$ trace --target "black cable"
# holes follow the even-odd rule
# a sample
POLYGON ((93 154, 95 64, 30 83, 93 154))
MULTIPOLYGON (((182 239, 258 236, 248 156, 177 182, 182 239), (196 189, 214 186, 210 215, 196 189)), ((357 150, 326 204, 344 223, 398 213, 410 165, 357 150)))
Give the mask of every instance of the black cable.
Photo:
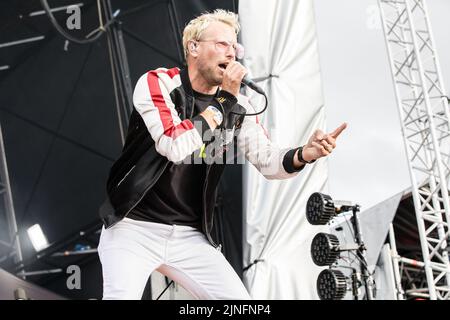
POLYGON ((260 262, 264 262, 265 260, 266 259, 262 259, 258 258, 259 259, 256 259, 251 263, 247 266, 243 268, 243 272, 247 271, 248 269, 254 265, 255 265, 260 262))
POLYGON ((345 221, 349 230, 350 230, 352 237, 352 238, 355 242, 356 239, 356 236, 354 232, 353 227, 350 225, 348 217, 352 218, 352 215, 346 214, 348 215, 343 215, 345 221))
MULTIPOLYGON (((359 261, 362 265, 363 264, 367 272, 367 278, 363 273, 364 279, 365 277, 364 282, 367 284, 368 279, 371 278, 373 287, 373 291, 372 292, 375 298, 377 287, 374 277, 375 273, 375 268, 373 272, 370 272, 369 269, 367 262, 361 257, 356 253, 352 252, 359 261)), ((366 294, 366 298, 368 294, 368 292, 367 291, 366 294)))
POLYGON ((109 21, 109 22, 102 27, 102 26, 97 29, 99 30, 97 33, 94 37, 86 39, 79 39, 74 37, 69 34, 60 26, 58 22, 53 15, 49 6, 47 2, 47 0, 40 0, 41 4, 43 7, 52 24, 55 28, 62 36, 71 41, 80 44, 87 44, 95 42, 97 40, 105 33, 106 29, 114 20, 109 21))
MULTIPOLYGON (((268 106, 268 99, 266 94, 265 93, 261 94, 264 96, 265 100, 265 105, 263 109, 261 111, 253 113, 248 113, 242 114, 244 113, 239 113, 231 111, 230 113, 237 114, 235 115, 251 116, 255 116, 260 114, 266 111, 266 110, 268 106)), ((223 109, 223 106, 222 107, 223 109)))
POLYGON ((369 275, 370 276, 374 276, 375 272, 376 271, 371 272, 369 271, 369 267, 366 261, 356 253, 352 251, 350 251, 357 259, 359 262, 363 264, 367 271, 369 275))
POLYGON ((156 299, 157 300, 161 299, 160 298, 165 292, 174 282, 172 279, 171 281, 166 287, 160 294, 156 299))
MULTIPOLYGON (((263 95, 265 99, 265 104, 264 108, 260 111, 255 113, 241 113, 230 111, 230 113, 242 116, 254 116, 258 115, 262 113, 267 109, 268 105, 268 99, 265 93, 263 95)), ((221 102, 217 100, 216 100, 218 103, 221 109, 222 114, 226 115, 225 114, 225 110, 221 102)))

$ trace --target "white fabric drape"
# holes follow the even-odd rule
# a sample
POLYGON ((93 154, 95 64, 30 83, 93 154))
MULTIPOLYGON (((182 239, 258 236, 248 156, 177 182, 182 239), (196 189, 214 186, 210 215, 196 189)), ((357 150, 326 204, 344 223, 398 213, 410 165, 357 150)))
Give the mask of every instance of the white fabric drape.
MULTIPOLYGON (((269 99, 269 108, 260 118, 261 123, 265 126, 272 141, 283 147, 290 146, 294 147, 304 144, 316 128, 325 129, 325 120, 313 6, 313 0, 246 0, 239 2, 239 14, 242 27, 241 40, 246 49, 246 57, 243 62, 249 70, 251 78, 260 78, 273 75, 270 79, 258 83, 267 91, 269 99)), ((327 192, 327 159, 322 159, 304 169, 296 178, 283 181, 267 181, 252 165, 246 164, 244 171, 244 212, 246 217, 244 223, 244 266, 247 266, 256 259, 264 259, 249 268, 244 275, 244 281, 252 297, 256 299, 317 299, 316 286, 317 276, 322 269, 315 266, 310 256, 310 244, 316 233, 324 231, 325 227, 312 226, 306 221, 305 210, 308 197, 315 191, 327 192)), ((263 107, 263 100, 255 94, 252 100, 255 106, 263 107)))

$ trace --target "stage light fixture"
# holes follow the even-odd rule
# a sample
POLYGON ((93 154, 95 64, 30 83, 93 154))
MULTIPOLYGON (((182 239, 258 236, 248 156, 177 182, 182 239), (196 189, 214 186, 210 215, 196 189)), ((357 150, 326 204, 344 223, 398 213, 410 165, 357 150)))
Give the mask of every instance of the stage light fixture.
POLYGON ((48 247, 49 244, 39 224, 36 224, 27 229, 27 231, 28 235, 32 244, 34 248, 37 252, 42 250, 48 247))
POLYGON ((365 255, 366 248, 362 237, 358 214, 360 211, 360 206, 347 201, 333 201, 330 196, 315 191, 308 199, 306 209, 306 216, 308 221, 313 225, 324 225, 328 223, 337 215, 344 212, 351 211, 352 213, 351 222, 353 229, 355 243, 341 246, 338 239, 335 235, 324 233, 320 233, 315 236, 311 244, 311 255, 315 264, 319 266, 332 266, 340 257, 340 252, 345 251, 355 251, 359 261, 360 269, 360 273, 353 269, 352 279, 347 279, 341 271, 333 269, 328 269, 321 272, 317 280, 317 290, 319 295, 322 300, 335 300, 344 298, 347 288, 347 280, 352 281, 352 288, 354 299, 357 300, 359 295, 359 287, 363 284, 365 288, 365 298, 368 300, 374 300, 376 288, 373 279, 373 275, 369 272, 365 255))
POLYGON ((316 265, 321 266, 331 266, 339 258, 340 254, 340 244, 338 239, 335 235, 331 234, 323 233, 318 233, 314 238, 311 244, 311 255, 313 260, 316 265))
POLYGON ((341 300, 345 296, 347 289, 347 282, 346 278, 342 272, 338 270, 326 269, 321 272, 318 277, 317 282, 317 291, 319 296, 321 300, 341 300))
POLYGON ((314 192, 309 198, 307 202, 306 213, 306 217, 310 224, 315 225, 325 225, 336 215, 335 208, 332 198, 329 196, 318 192, 314 192))

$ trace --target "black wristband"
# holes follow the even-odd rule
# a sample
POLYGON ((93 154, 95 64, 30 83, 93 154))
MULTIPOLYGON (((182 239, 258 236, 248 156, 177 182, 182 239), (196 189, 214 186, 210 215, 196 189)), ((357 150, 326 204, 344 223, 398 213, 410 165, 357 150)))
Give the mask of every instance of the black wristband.
POLYGON ((303 170, 305 166, 303 165, 298 168, 295 168, 294 165, 294 161, 295 153, 298 149, 299 148, 296 148, 289 150, 285 155, 282 162, 284 170, 289 174, 303 170))
POLYGON ((297 157, 300 162, 307 164, 311 164, 315 162, 317 160, 313 160, 309 162, 304 159, 303 158, 302 154, 303 148, 305 146, 302 146, 298 148, 298 152, 297 157))

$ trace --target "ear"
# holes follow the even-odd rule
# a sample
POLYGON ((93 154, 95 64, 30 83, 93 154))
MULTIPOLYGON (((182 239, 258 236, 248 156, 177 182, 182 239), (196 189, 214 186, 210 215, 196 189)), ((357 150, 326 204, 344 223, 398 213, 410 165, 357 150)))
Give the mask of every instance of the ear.
POLYGON ((197 44, 193 41, 192 40, 189 44, 189 50, 191 54, 193 53, 197 53, 197 44))

